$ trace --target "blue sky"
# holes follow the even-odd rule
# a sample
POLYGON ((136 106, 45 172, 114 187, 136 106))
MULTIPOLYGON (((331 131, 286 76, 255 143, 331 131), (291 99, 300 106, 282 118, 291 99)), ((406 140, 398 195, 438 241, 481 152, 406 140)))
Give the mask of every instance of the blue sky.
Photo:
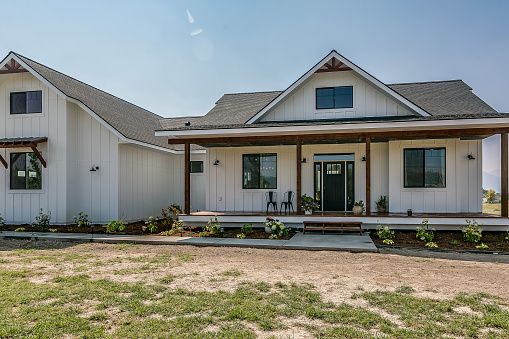
POLYGON ((223 93, 275 90, 283 90, 329 52, 334 49, 385 83, 462 79, 471 86, 476 94, 500 112, 509 112, 508 86, 509 72, 509 27, 507 20, 509 1, 386 1, 171 1, 155 0, 133 1, 23 1, 23 15, 4 15, 1 21, 0 55, 12 50, 163 116, 201 115, 206 113, 223 93), (187 11, 191 13, 194 23, 190 22, 187 11))

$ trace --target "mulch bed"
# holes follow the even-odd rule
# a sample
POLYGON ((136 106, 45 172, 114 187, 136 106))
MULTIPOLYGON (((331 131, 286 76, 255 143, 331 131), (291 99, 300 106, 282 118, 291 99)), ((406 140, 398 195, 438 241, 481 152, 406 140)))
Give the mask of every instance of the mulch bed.
MULTIPOLYGON (((219 234, 214 234, 205 231, 205 229, 201 227, 184 227, 182 234, 183 237, 200 237, 205 236, 219 238, 237 238, 237 234, 242 233, 240 228, 224 228, 224 232, 219 234)), ((92 233, 92 227, 77 227, 77 225, 50 225, 50 229, 56 229, 58 233, 92 233)), ((126 228, 123 234, 132 235, 149 235, 147 230, 144 234, 141 227, 146 225, 143 221, 141 222, 137 222, 125 224, 126 228)), ((253 229, 253 233, 245 234, 245 239, 268 239, 270 235, 266 233, 264 229, 253 229)), ((28 224, 24 225, 7 225, 3 227, 3 231, 13 231, 21 227, 25 228, 25 232, 32 232, 32 226, 28 224)), ((150 235, 161 235, 161 232, 167 231, 172 228, 159 222, 157 232, 150 235)), ((106 234, 105 227, 101 227, 104 225, 94 225, 93 234, 106 234)), ((295 235, 295 231, 291 229, 288 236, 281 237, 277 238, 287 240, 295 235)), ((41 230, 37 227, 34 227, 33 231, 39 232, 41 230)), ((182 236, 178 233, 171 236, 182 236)))
MULTIPOLYGON (((480 250, 474 247, 483 243, 488 246, 487 251, 505 252, 509 252, 509 241, 504 239, 508 232, 483 232, 481 240, 477 243, 471 243, 463 241, 462 235, 462 231, 435 231, 435 237, 433 242, 437 244, 439 249, 466 250, 480 250)), ((392 246, 396 246, 422 248, 426 248, 425 243, 416 238, 416 231, 395 231, 394 245, 393 243, 392 246)), ((377 245, 384 245, 382 240, 378 238, 376 231, 372 231, 370 235, 373 241, 377 245)))

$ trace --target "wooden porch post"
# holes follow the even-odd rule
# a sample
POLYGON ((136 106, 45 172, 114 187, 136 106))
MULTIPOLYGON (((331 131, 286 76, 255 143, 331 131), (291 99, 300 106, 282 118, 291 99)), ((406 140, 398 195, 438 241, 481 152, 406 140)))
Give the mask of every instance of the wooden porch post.
POLYGON ((186 214, 190 214, 190 143, 186 141, 185 146, 185 193, 184 212, 186 214))
POLYGON ((297 212, 297 216, 302 214, 301 207, 301 185, 302 173, 301 175, 302 169, 302 139, 298 136, 296 143, 296 160, 297 172, 296 185, 297 185, 296 190, 296 196, 297 196, 295 208, 297 212))
POLYGON ((371 215, 371 185, 370 180, 371 172, 371 168, 370 159, 371 161, 370 153, 370 149, 371 139, 367 136, 365 140, 366 148, 366 201, 366 205, 365 203, 366 211, 366 215, 371 215))
POLYGON ((508 192, 509 194, 508 187, 508 166, 509 168, 508 161, 508 133, 501 133, 501 217, 508 217, 508 192))

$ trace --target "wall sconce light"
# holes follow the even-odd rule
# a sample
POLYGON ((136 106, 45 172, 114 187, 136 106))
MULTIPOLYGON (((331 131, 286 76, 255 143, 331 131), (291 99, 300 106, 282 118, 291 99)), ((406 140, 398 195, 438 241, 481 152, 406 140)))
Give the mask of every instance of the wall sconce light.
POLYGON ((470 154, 468 154, 467 158, 470 160, 475 160, 476 159, 472 154, 471 152, 470 154))
POLYGON ((92 168, 89 170, 92 172, 99 170, 99 167, 95 165, 92 165, 92 168))
POLYGON ((366 161, 366 157, 364 155, 361 160, 361 161, 365 162, 366 161))
POLYGON ((219 164, 219 160, 217 159, 216 158, 213 164, 214 166, 218 166, 219 164))
POLYGON ((306 158, 302 158, 301 163, 307 163, 307 159, 306 158))

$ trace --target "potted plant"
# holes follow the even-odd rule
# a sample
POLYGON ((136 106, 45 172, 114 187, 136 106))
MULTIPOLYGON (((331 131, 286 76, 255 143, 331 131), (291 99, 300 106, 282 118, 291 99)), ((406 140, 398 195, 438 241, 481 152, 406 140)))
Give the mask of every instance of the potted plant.
POLYGON ((301 210, 307 215, 311 215, 313 211, 319 208, 319 206, 311 196, 308 196, 305 194, 301 196, 301 210))
POLYGON ((382 194, 376 203, 377 209, 378 212, 385 213, 387 208, 387 196, 383 195, 382 194))
POLYGON ((364 204, 363 200, 358 201, 360 202, 354 202, 354 204, 352 210, 353 214, 356 215, 361 215, 363 213, 365 206, 364 208, 364 204))

